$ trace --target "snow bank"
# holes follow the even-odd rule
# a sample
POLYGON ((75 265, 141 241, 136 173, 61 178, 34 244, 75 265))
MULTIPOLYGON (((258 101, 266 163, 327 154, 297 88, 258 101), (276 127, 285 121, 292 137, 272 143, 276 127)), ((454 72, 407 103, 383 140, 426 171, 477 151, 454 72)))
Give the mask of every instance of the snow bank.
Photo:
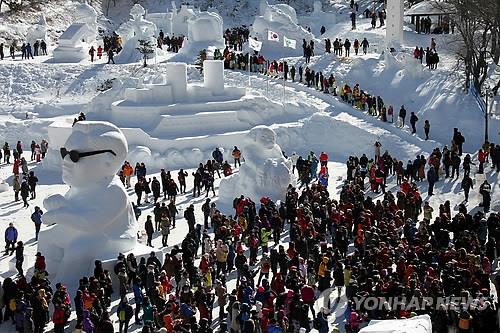
POLYGON ((358 333, 432 333, 432 324, 429 315, 422 315, 407 319, 391 320, 372 320, 367 327, 361 329, 358 333))
POLYGON ((275 200, 284 200, 288 185, 294 183, 294 177, 291 171, 291 165, 289 161, 284 158, 281 148, 276 142, 276 133, 270 128, 266 126, 256 126, 246 135, 246 143, 241 150, 245 161, 240 168, 239 172, 221 180, 219 191, 219 202, 222 206, 231 207, 234 198, 243 195, 251 198, 254 202, 258 202, 262 196, 268 196, 275 200))

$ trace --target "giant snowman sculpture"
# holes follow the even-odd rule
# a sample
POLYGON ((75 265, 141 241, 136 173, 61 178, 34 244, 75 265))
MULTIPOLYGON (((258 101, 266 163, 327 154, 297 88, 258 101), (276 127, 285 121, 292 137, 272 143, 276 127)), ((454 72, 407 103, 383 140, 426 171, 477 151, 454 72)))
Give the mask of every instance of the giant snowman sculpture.
POLYGON ((46 211, 42 218, 44 224, 50 226, 39 233, 38 251, 44 255, 47 261, 47 267, 52 279, 66 283, 75 283, 90 272, 96 259, 104 259, 115 258, 118 253, 124 253, 135 248, 137 241, 136 228, 137 222, 125 189, 116 175, 127 155, 128 150, 127 141, 119 128, 109 122, 83 121, 75 124, 70 135, 61 151, 63 181, 71 187, 64 195, 56 194, 47 197, 43 203, 46 211))
POLYGON ((154 54, 158 52, 157 43, 155 36, 157 36, 157 28, 155 24, 144 19, 146 11, 140 4, 136 4, 131 8, 130 13, 131 19, 120 27, 117 32, 124 39, 124 44, 122 49, 119 54, 116 55, 115 60, 118 63, 131 63, 141 61, 143 56, 137 49, 140 45, 139 40, 149 41, 155 53, 149 57, 154 57, 154 54))
POLYGON ((251 129, 246 138, 246 143, 241 150, 245 161, 238 172, 227 178, 222 179, 219 189, 220 202, 222 206, 231 204, 234 198, 243 195, 257 201, 264 196, 269 196, 272 200, 284 199, 288 185, 293 183, 294 179, 291 169, 290 163, 283 155, 281 148, 276 142, 276 133, 269 127, 260 125, 251 129))

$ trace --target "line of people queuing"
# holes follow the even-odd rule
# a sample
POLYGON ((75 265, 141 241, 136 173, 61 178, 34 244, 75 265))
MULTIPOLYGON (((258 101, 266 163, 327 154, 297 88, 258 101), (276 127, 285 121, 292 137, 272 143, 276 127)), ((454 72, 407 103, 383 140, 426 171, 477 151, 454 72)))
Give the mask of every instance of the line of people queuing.
MULTIPOLYGON (((36 40, 32 45, 28 42, 23 43, 20 48, 21 52, 21 60, 28 59, 31 57, 31 59, 34 59, 34 56, 40 56, 47 55, 47 43, 43 40, 36 40)), ((16 41, 13 41, 9 48, 9 54, 12 60, 15 60, 15 54, 18 48, 16 41)), ((5 47, 4 43, 0 43, 0 60, 3 60, 5 58, 4 47, 5 47)))
MULTIPOLYGON (((28 208, 29 204, 28 200, 32 200, 36 198, 36 187, 39 181, 33 170, 29 170, 27 157, 23 156, 24 152, 24 146, 20 139, 16 144, 15 148, 11 149, 8 142, 5 142, 0 151, 0 163, 3 156, 3 163, 8 165, 12 164, 12 171, 13 175, 12 182, 12 187, 14 194, 14 201, 17 202, 20 200, 19 196, 21 196, 24 208, 28 208), (11 164, 11 155, 14 161, 11 164)), ((33 139, 30 145, 31 154, 30 159, 31 162, 39 163, 45 157, 48 150, 48 142, 43 138, 40 143, 36 143, 33 139)))

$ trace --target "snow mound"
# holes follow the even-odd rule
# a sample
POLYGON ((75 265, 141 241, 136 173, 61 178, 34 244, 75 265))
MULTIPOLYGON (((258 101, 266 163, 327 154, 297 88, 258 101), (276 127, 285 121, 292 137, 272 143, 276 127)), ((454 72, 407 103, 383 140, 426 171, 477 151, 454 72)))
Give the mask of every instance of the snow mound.
POLYGON ((5 192, 7 192, 9 189, 9 185, 3 180, 1 180, 0 185, 0 193, 5 192))
POLYGON ((243 195, 250 198, 256 202, 263 196, 270 196, 274 201, 285 199, 287 186, 294 181, 290 163, 283 155, 281 148, 276 142, 276 132, 269 127, 265 126, 256 126, 246 135, 246 143, 241 151, 245 160, 238 173, 233 174, 229 177, 222 180, 219 189, 219 196, 221 205, 230 206, 234 198, 243 195))
POLYGON ((372 320, 368 326, 360 330, 360 333, 432 333, 432 324, 429 315, 421 315, 411 318, 407 319, 389 320, 372 320))

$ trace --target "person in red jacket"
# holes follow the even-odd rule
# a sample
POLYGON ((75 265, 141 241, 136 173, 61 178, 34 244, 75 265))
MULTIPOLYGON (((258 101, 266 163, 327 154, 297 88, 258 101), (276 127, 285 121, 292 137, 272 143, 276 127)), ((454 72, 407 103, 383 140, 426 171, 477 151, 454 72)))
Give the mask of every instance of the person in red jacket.
POLYGON ((100 60, 103 54, 103 48, 99 45, 97 49, 97 55, 99 59, 100 60))
POLYGON ((327 153, 326 152, 322 152, 320 155, 320 165, 322 166, 326 166, 328 162, 328 160, 329 158, 327 153))
POLYGON ((20 160, 18 159, 17 158, 14 162, 13 167, 13 174, 15 175, 19 175, 20 160))
POLYGON ((405 179, 403 179, 403 181, 401 185, 400 184, 401 193, 402 191, 405 195, 406 196, 410 192, 411 188, 411 187, 407 180, 405 179))
POLYGON ((63 305, 61 304, 56 304, 55 307, 54 313, 53 313, 54 333, 62 333, 64 332, 65 318, 65 309, 63 305))
POLYGON ((484 174, 484 163, 485 163, 487 159, 488 153, 480 149, 478 153, 479 169, 478 173, 482 174, 483 172, 484 174))
POLYGON ((315 299, 315 293, 314 288, 306 284, 301 288, 301 296, 304 303, 304 304, 308 305, 312 313, 314 319, 315 315, 314 305, 315 299))

